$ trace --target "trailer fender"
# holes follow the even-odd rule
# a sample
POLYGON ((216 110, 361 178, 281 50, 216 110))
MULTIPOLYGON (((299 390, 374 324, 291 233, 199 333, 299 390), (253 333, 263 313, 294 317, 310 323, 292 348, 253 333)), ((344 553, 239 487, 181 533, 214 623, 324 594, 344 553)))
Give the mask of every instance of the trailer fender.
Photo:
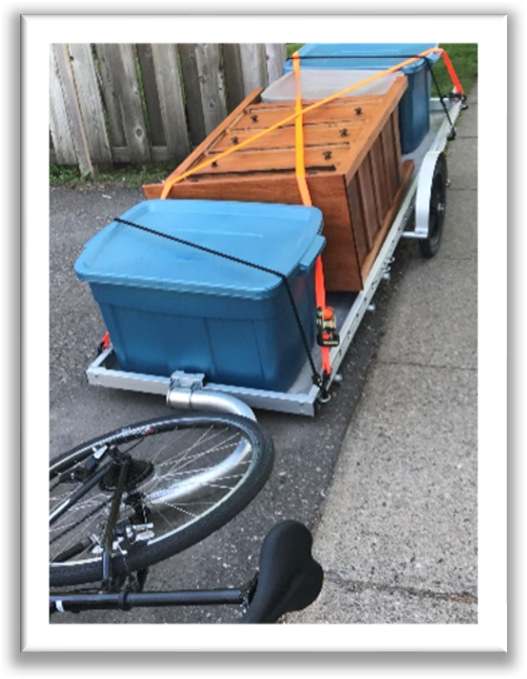
POLYGON ((424 158, 418 176, 418 181, 415 205, 415 229, 413 237, 420 239, 425 239, 429 237, 430 199, 435 168, 439 158, 443 152, 443 149, 439 150, 432 150, 427 153, 424 158))

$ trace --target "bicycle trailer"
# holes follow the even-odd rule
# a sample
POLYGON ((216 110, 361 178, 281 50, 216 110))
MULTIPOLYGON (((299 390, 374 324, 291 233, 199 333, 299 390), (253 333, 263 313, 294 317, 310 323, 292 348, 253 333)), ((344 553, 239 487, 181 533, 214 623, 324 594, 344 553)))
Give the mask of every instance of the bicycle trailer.
POLYGON ((188 407, 198 394, 222 394, 240 399, 251 407, 314 416, 317 402, 327 401, 340 378, 338 370, 382 280, 389 278, 393 254, 401 238, 416 239, 424 256, 433 256, 439 249, 446 203, 447 173, 445 147, 455 136, 455 122, 467 99, 444 49, 431 47, 413 55, 423 45, 398 45, 393 55, 372 45, 359 77, 343 67, 357 50, 352 46, 336 46, 333 55, 317 46, 305 48, 305 59, 323 70, 330 64, 350 77, 349 84, 329 95, 324 87, 336 86, 333 74, 317 82, 309 76, 301 52, 292 57, 292 76, 252 93, 160 184, 144 185, 145 201, 108 227, 89 249, 114 240, 114 251, 101 256, 112 268, 111 256, 127 257, 126 291, 121 280, 98 280, 96 268, 90 272, 78 265, 78 273, 89 280, 111 335, 86 372, 92 385, 165 395, 170 404, 188 407), (454 84, 451 93, 432 99, 417 75, 421 70, 437 84, 429 64, 441 56, 454 84), (149 273, 135 262, 149 251, 155 260, 149 273), (412 113, 401 113, 401 105, 410 88, 412 113), (199 214, 195 223, 186 221, 194 206, 199 214))

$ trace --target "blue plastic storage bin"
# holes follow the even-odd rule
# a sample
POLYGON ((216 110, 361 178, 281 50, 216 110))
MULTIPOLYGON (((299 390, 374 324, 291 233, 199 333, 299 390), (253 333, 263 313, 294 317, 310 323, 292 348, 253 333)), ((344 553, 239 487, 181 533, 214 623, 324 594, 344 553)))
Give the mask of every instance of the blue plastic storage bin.
MULTIPOLYGON (((310 58, 301 61, 301 68, 360 70, 378 70, 385 69, 437 45, 433 44, 376 43, 364 44, 359 43, 353 44, 312 44, 305 44, 299 51, 299 55, 310 58)), ((409 153, 417 148, 429 130, 430 76, 424 58, 402 69, 408 80, 408 87, 399 104, 399 120, 401 147, 403 153, 409 153)), ((285 73, 292 69, 291 60, 287 60, 284 65, 285 73)), ((433 53, 428 58, 434 63, 440 55, 433 53)))
MULTIPOLYGON (((124 370, 168 376, 175 370, 205 373, 208 381, 269 389, 287 389, 295 379, 305 359, 304 349, 283 281, 276 276, 113 221, 87 243, 75 265, 76 276, 89 283, 110 334, 119 365, 124 370)), ((325 243, 322 235, 322 213, 316 208, 288 205, 196 200, 150 200, 139 203, 124 214, 122 218, 249 261, 287 275, 308 341, 314 343, 315 319, 314 264, 325 243)))

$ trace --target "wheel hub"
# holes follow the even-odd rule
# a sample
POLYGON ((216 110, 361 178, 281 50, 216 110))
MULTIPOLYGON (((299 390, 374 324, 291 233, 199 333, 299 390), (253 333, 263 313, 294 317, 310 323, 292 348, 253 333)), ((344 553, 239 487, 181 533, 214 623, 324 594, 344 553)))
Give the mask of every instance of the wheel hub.
MULTIPOLYGON (((148 461, 135 459, 131 459, 128 464, 127 475, 124 488, 127 493, 133 490, 153 473, 154 467, 152 463, 148 461)), ((100 488, 104 491, 112 492, 116 489, 120 471, 120 465, 115 463, 103 477, 100 482, 100 488)))

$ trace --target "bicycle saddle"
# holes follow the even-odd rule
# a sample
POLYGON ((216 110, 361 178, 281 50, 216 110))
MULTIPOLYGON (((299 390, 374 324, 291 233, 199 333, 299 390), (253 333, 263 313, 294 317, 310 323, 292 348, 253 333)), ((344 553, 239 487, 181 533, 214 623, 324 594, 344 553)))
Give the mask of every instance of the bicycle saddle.
POLYGON ((246 613, 241 621, 243 623, 273 623, 285 612, 304 609, 315 600, 321 591, 323 580, 323 571, 319 563, 312 558, 311 550, 313 541, 311 533, 302 523, 292 520, 286 520, 274 526, 265 538, 261 548, 257 581, 246 613))

